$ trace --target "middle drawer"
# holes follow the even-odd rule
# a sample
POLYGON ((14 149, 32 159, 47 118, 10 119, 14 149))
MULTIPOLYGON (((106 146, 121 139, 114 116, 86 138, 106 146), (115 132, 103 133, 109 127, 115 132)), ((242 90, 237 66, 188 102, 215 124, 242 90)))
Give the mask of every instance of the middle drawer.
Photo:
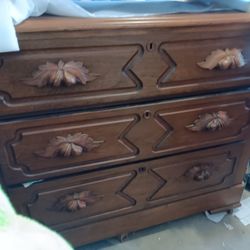
POLYGON ((72 114, 34 119, 27 119, 0 124, 0 145, 3 149, 0 156, 0 160, 4 177, 6 183, 12 184, 73 173, 124 163, 151 158, 199 148, 226 143, 236 140, 243 139, 249 124, 249 110, 248 106, 250 94, 247 92, 235 94, 180 100, 108 110, 72 114))

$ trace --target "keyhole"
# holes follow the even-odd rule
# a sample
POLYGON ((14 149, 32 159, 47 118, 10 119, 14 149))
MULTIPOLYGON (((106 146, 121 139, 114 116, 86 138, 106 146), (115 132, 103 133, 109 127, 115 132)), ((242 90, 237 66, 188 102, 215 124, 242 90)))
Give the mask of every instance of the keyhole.
POLYGON ((141 174, 146 172, 146 168, 144 167, 140 167, 138 170, 139 173, 141 174))
POLYGON ((152 52, 155 51, 156 47, 155 43, 151 42, 146 44, 146 49, 148 52, 152 52))
POLYGON ((150 119, 152 115, 152 112, 150 110, 146 110, 143 114, 144 119, 150 119))

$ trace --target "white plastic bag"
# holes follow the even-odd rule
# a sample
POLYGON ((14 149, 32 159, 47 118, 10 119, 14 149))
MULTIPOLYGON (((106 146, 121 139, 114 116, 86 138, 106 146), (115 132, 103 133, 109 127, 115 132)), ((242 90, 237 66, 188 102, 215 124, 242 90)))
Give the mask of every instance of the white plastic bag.
POLYGON ((89 16, 89 13, 88 13, 82 8, 79 5, 75 4, 73 0, 9 0, 9 2, 11 10, 11 15, 16 25, 31 16, 40 16, 45 13, 61 16, 66 16, 85 17, 89 16))
POLYGON ((219 2, 221 4, 229 7, 230 8, 237 10, 241 10, 246 12, 250 12, 250 0, 213 0, 219 2))
POLYGON ((39 16, 45 13, 48 13, 54 15, 67 16, 84 17, 88 17, 92 16, 82 8, 73 2, 73 0, 0 0, 0 52, 18 51, 19 49, 17 38, 15 33, 15 29, 13 24, 18 24, 26 19, 31 16, 39 16))
POLYGON ((10 6, 8 3, 9 0, 1 0, 0 3, 0 52, 15 51, 19 50, 18 42, 16 36, 15 31, 15 27, 14 29, 12 18, 10 14, 11 11, 10 6))

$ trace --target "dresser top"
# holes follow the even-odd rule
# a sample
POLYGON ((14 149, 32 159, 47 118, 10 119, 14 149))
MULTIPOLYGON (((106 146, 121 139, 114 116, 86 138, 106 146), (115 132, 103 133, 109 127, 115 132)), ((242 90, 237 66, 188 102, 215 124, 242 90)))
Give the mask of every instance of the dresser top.
POLYGON ((46 32, 53 31, 68 31, 66 30, 75 31, 83 30, 102 29, 113 29, 136 28, 152 28, 171 27, 204 26, 209 25, 232 24, 244 24, 250 23, 250 13, 240 13, 220 13, 194 14, 182 14, 161 16, 147 17, 123 18, 92 18, 94 19, 88 18, 84 19, 82 18, 60 17, 51 17, 45 16, 37 18, 31 18, 16 27, 17 32, 20 33, 46 32))

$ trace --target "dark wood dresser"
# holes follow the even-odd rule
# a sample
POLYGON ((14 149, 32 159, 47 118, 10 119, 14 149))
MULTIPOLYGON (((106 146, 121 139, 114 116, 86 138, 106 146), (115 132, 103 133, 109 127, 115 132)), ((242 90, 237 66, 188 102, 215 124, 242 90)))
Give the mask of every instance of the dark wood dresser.
POLYGON ((17 28, 21 52, 0 54, 0 149, 1 181, 18 211, 32 217, 58 231, 76 246, 106 238, 127 233, 207 210, 214 212, 231 209, 239 204, 243 189, 242 180, 250 153, 250 14, 224 14, 173 15, 161 17, 118 19, 81 19, 46 17, 28 20, 17 28))

